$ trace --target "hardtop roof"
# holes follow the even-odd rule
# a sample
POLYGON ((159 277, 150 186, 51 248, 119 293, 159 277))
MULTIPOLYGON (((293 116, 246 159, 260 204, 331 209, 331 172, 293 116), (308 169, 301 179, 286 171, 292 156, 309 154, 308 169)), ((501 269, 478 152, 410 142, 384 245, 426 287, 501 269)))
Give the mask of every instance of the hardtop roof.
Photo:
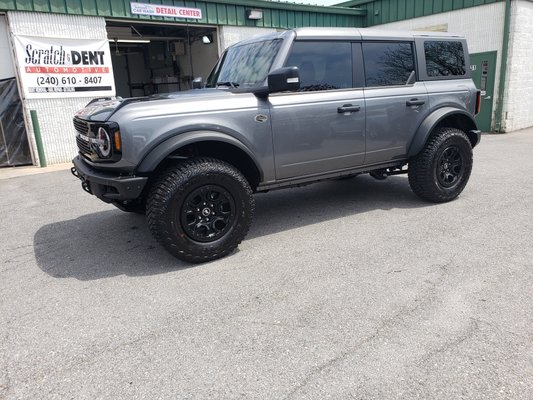
POLYGON ((281 39, 295 35, 296 39, 311 40, 402 40, 411 41, 419 37, 441 39, 450 39, 465 40, 464 36, 454 34, 445 32, 396 30, 390 29, 360 28, 325 28, 307 27, 305 28, 299 28, 253 37, 237 43, 232 46, 267 40, 281 39))
POLYGON ((417 37, 440 38, 448 38, 465 39, 462 36, 445 32, 432 32, 385 29, 367 28, 298 28, 294 30, 297 37, 303 39, 325 39, 380 40, 412 40, 417 37))

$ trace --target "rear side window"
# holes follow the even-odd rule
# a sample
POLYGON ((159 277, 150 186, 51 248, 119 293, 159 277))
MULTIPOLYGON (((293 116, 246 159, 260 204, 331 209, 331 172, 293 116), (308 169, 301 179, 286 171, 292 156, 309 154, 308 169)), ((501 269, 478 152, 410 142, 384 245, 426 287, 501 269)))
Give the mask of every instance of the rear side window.
POLYGON ((413 45, 409 42, 394 42, 390 43, 384 42, 378 43, 363 43, 363 52, 365 71, 366 86, 381 86, 404 85, 406 84, 412 72, 415 71, 413 45))
POLYGON ((329 41, 325 42, 307 41, 295 41, 285 66, 295 66, 299 67, 301 85, 300 86, 300 91, 310 91, 329 90, 351 88, 353 84, 352 63, 352 50, 351 43, 347 42, 337 42, 329 41))
POLYGON ((427 74, 430 77, 453 76, 462 76, 466 73, 464 52, 462 43, 457 41, 425 41, 424 46, 427 74))

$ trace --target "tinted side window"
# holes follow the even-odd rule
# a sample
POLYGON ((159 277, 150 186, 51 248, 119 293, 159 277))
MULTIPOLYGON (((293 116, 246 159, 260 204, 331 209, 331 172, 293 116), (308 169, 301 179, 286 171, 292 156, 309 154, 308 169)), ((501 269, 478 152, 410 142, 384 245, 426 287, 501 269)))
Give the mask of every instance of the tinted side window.
POLYGON ((413 70, 415 70, 414 61, 413 43, 403 42, 397 42, 395 43, 363 43, 363 51, 366 81, 366 86, 381 86, 402 85, 406 84, 413 70))
POLYGON ((466 71, 465 66, 465 60, 463 47, 461 42, 455 41, 426 41, 424 44, 424 48, 426 60, 427 75, 430 77, 447 76, 460 76, 465 75, 466 71))
POLYGON ((353 84, 351 43, 347 42, 313 42, 309 41, 301 42, 295 41, 285 65, 286 66, 298 66, 300 73, 301 86, 300 91, 332 90, 336 89, 351 88, 353 84))

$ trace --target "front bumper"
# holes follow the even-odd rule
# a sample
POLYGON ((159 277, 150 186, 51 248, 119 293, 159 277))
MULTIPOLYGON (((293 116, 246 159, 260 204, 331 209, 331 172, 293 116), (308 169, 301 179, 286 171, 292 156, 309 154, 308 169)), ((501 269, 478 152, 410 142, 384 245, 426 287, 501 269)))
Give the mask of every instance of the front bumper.
POLYGON ((104 201, 109 203, 120 201, 134 200, 140 197, 143 190, 149 178, 129 175, 123 176, 100 171, 90 167, 79 155, 72 160, 74 165, 71 169, 72 174, 81 180, 83 189, 89 193, 94 195, 104 201))

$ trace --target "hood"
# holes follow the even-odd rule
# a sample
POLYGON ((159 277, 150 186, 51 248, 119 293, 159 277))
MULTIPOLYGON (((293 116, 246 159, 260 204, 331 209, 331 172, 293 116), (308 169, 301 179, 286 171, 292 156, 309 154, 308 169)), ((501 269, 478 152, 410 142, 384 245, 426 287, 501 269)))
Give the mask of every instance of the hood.
POLYGON ((84 108, 75 113, 75 117, 88 121, 103 122, 107 121, 115 112, 130 104, 142 102, 152 102, 168 100, 184 101, 203 100, 210 98, 217 98, 231 96, 231 92, 227 89, 196 89, 185 91, 172 93, 160 94, 144 97, 138 97, 122 99, 96 99, 87 104, 84 108))

